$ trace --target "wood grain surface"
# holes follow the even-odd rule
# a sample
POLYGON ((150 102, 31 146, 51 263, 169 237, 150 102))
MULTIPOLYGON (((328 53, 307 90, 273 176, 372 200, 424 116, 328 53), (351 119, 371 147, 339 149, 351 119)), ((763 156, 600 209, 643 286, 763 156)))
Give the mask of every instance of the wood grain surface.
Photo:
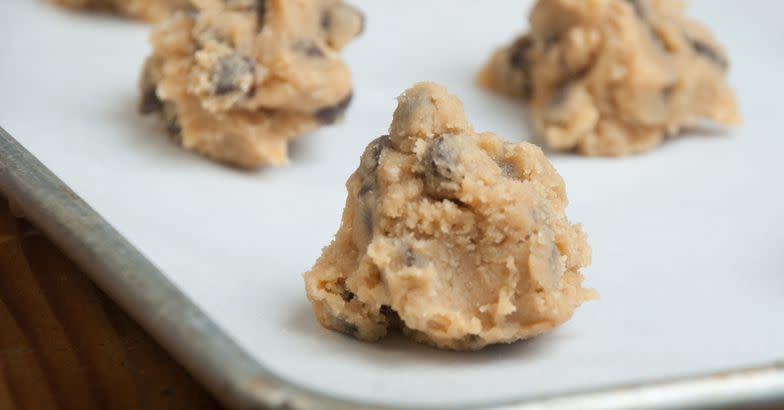
POLYGON ((11 215, 6 199, 0 198, 0 410, 62 409, 219 409, 219 405, 194 380, 137 325, 114 304, 66 257, 36 229, 27 222, 11 215))

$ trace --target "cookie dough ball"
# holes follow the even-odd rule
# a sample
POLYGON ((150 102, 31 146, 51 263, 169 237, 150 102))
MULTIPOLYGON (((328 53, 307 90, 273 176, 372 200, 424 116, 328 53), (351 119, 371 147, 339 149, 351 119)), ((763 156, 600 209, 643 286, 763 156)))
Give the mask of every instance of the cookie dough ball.
POLYGON ((190 0, 50 0, 54 3, 65 7, 81 9, 112 10, 134 18, 150 22, 156 22, 161 21, 170 16, 177 10, 184 10, 190 7, 190 0))
POLYGON ((340 50, 363 29, 363 16, 359 11, 337 0, 194 0, 195 12, 180 12, 154 29, 151 38, 154 51, 145 64, 141 81, 140 112, 158 113, 170 134, 185 147, 218 160, 249 168, 267 164, 277 165, 287 162, 287 144, 290 139, 324 125, 332 124, 340 118, 352 99, 351 72, 341 57, 340 50))
POLYGON ((646 151, 660 144, 664 138, 706 119, 725 125, 739 125, 741 118, 735 97, 726 80, 728 59, 722 47, 705 27, 685 17, 682 2, 675 0, 538 0, 530 16, 531 30, 508 46, 496 52, 479 76, 480 83, 488 88, 529 101, 536 129, 550 147, 557 150, 574 150, 585 155, 617 156, 646 151))
POLYGON ((580 226, 571 224, 564 214, 567 203, 564 182, 537 146, 527 143, 509 143, 492 133, 477 133, 465 118, 462 103, 439 85, 421 82, 400 96, 389 134, 373 140, 362 155, 358 169, 347 181, 348 196, 339 232, 310 271, 305 274, 306 289, 318 320, 326 327, 368 341, 377 341, 393 329, 400 329, 414 340, 444 349, 473 350, 495 343, 508 343, 538 335, 568 320, 579 305, 595 296, 594 291, 582 287, 581 268, 590 263, 590 249, 580 226))

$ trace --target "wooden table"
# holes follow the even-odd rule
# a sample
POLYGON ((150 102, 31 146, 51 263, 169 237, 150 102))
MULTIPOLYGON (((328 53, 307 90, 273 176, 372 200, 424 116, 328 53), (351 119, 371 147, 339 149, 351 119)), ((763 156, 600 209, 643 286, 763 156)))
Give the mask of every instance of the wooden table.
POLYGON ((137 325, 98 289, 90 281, 80 270, 34 227, 24 220, 13 217, 5 199, 0 198, 0 410, 57 409, 220 409, 214 399, 137 325))

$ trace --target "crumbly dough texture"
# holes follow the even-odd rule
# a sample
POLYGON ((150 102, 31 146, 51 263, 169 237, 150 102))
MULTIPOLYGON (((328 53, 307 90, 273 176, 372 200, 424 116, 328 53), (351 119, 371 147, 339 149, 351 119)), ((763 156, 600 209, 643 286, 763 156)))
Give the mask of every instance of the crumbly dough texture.
POLYGON ((701 119, 709 119, 719 124, 735 125, 742 121, 735 97, 726 80, 728 59, 723 48, 706 28, 685 16, 683 4, 676 0, 539 0, 530 14, 530 32, 518 38, 509 46, 497 51, 479 75, 479 82, 488 88, 529 101, 536 130, 550 147, 557 150, 574 150, 586 155, 617 156, 646 151, 660 144, 664 138, 696 124, 701 119))
POLYGON ((326 327, 368 341, 378 340, 394 329, 400 329, 414 340, 444 349, 475 350, 493 343, 508 343, 540 334, 569 319, 578 305, 596 296, 593 290, 583 288, 580 269, 590 263, 590 250, 581 227, 570 223, 564 213, 567 203, 564 182, 537 146, 527 143, 507 143, 491 132, 475 133, 464 114, 462 103, 442 87, 431 83, 420 83, 402 94, 388 134, 371 142, 361 157, 359 168, 347 181, 348 196, 339 232, 312 269, 305 274, 306 289, 317 319, 326 327))
POLYGON ((158 113, 170 134, 185 147, 218 160, 249 168, 267 164, 278 165, 286 162, 288 140, 319 127, 333 123, 341 117, 352 97, 350 70, 341 58, 340 50, 362 31, 364 18, 359 11, 339 0, 193 0, 195 11, 178 13, 154 29, 151 38, 154 51, 145 64, 140 84, 141 91, 140 112, 158 113))
POLYGON ((81 9, 112 10, 134 18, 150 22, 159 22, 172 15, 175 11, 184 10, 190 7, 190 0, 49 0, 57 4, 65 7, 81 9))

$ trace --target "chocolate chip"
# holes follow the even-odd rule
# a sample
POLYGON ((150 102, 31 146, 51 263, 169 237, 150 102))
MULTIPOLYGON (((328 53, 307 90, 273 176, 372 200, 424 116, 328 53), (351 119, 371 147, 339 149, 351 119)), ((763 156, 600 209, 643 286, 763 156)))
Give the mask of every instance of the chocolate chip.
POLYGON ((162 109, 160 111, 160 115, 164 122, 166 131, 173 140, 178 143, 182 143, 182 128, 179 120, 179 116, 177 108, 175 104, 171 102, 164 102, 162 109))
POLYGON ((389 135, 382 135, 371 142, 366 149, 361 160, 361 163, 364 173, 367 174, 375 172, 379 164, 382 152, 390 145, 389 135))
POLYGON ((416 265, 417 261, 417 257, 413 250, 414 249, 407 249, 405 253, 405 258, 404 262, 406 266, 411 267, 416 265))
POLYGON ((195 19, 199 17, 200 13, 200 11, 194 7, 195 6, 189 5, 184 11, 186 15, 192 19, 195 19))
POLYGON ((504 177, 514 179, 518 179, 519 175, 514 165, 510 163, 506 162, 499 162, 498 164, 504 177))
POLYGON ((358 333, 358 329, 356 325, 349 322, 343 319, 336 318, 337 331, 346 334, 356 337, 358 333))
POLYGON ((448 134, 437 138, 431 145, 425 156, 425 163, 424 188, 427 193, 437 198, 447 198, 454 199, 455 192, 455 187, 448 184, 451 182, 456 182, 456 170, 459 165, 459 161, 457 148, 453 147, 449 141, 456 137, 448 134))
MULTIPOLYGON (((518 38, 512 46, 508 57, 510 66, 515 69, 523 72, 527 77, 530 67, 530 61, 528 53, 533 46, 533 41, 529 36, 518 38)), ((522 85, 521 94, 524 99, 530 99, 533 93, 533 84, 526 78, 525 78, 522 85)))
POLYGON ((529 100, 533 95, 534 90, 533 85, 530 81, 525 81, 522 86, 521 93, 521 97, 524 99, 529 100))
POLYGON ((220 59, 213 73, 213 81, 215 85, 215 95, 224 95, 236 91, 240 91, 243 85, 242 82, 244 76, 253 76, 254 72, 254 64, 250 57, 233 54, 220 59))
POLYGON ((329 9, 323 11, 320 20, 320 26, 321 26, 323 30, 327 31, 331 28, 332 22, 332 16, 330 11, 329 9))
POLYGON ((372 237, 374 229, 374 220, 375 196, 371 195, 376 190, 377 178, 376 172, 383 152, 389 145, 389 135, 382 135, 368 144, 360 159, 360 165, 357 171, 361 177, 362 184, 358 192, 358 211, 360 213, 367 237, 372 237))
POLYGON ((441 136, 436 139, 432 145, 428 157, 428 169, 429 173, 435 176, 446 179, 451 179, 453 175, 454 169, 457 165, 457 154, 448 144, 447 140, 450 136, 441 136))
POLYGON ((181 136, 182 129, 178 119, 178 117, 172 117, 167 121, 166 128, 167 133, 172 137, 176 139, 181 136))
POLYGON ((410 267, 422 267, 426 266, 427 262, 424 256, 416 252, 412 247, 408 246, 405 251, 403 257, 403 262, 405 266, 410 267))
POLYGON ((257 22, 258 31, 264 26, 267 9, 267 0, 257 0, 256 4, 257 22))
POLYGON ((341 297, 345 302, 349 302, 353 300, 355 298, 355 294, 349 290, 347 289, 343 289, 341 293, 341 297))
POLYGON ((365 230, 368 236, 368 237, 372 237, 374 229, 374 223, 372 211, 368 210, 366 210, 363 216, 363 222, 365 230))
POLYGON ((658 44, 667 51, 671 51, 666 41, 661 36, 654 26, 650 23, 646 0, 625 0, 633 9, 638 18, 644 21, 648 32, 654 42, 658 44))
POLYGON ((139 105, 138 109, 141 114, 148 114, 156 112, 160 112, 163 108, 163 103, 157 95, 157 88, 155 84, 151 84, 145 86, 142 92, 142 96, 139 105))
POLYGON ((348 107, 353 97, 353 93, 348 93, 350 94, 335 105, 323 108, 317 111, 313 116, 322 124, 327 125, 334 124, 337 120, 341 118, 348 107))
POLYGON ((672 46, 668 43, 654 27, 649 25, 648 30, 649 33, 654 42, 667 52, 671 53, 673 50, 672 46))
POLYGON ((320 46, 311 40, 300 40, 294 43, 294 49, 308 57, 315 58, 321 58, 325 56, 324 52, 320 46))
POLYGON ((387 135, 383 135, 374 140, 371 144, 373 146, 372 155, 377 168, 382 151, 387 148, 390 144, 390 137, 387 133, 387 135))
POLYGON ((670 85, 663 87, 660 91, 661 97, 665 99, 669 99, 674 91, 676 87, 675 85, 670 85))
POLYGON ((391 328, 399 328, 403 326, 403 323, 398 313, 388 305, 381 305, 379 312, 384 316, 388 323, 391 328))
POLYGON ((717 50, 710 45, 705 42, 695 39, 688 38, 688 40, 693 49, 697 54, 702 56, 710 60, 723 69, 721 70, 727 70, 729 63, 722 53, 717 50))
POLYGON ((512 45, 510 54, 509 55, 509 64, 514 68, 526 71, 529 69, 530 61, 527 54, 533 45, 533 42, 530 37, 525 36, 519 39, 512 45))
POLYGON ((360 196, 363 196, 372 191, 373 190, 373 186, 369 184, 363 184, 358 192, 359 197, 360 196))
POLYGON ((634 9, 635 13, 639 18, 644 20, 647 19, 647 14, 645 9, 645 5, 643 4, 643 0, 626 0, 632 7, 634 9))

